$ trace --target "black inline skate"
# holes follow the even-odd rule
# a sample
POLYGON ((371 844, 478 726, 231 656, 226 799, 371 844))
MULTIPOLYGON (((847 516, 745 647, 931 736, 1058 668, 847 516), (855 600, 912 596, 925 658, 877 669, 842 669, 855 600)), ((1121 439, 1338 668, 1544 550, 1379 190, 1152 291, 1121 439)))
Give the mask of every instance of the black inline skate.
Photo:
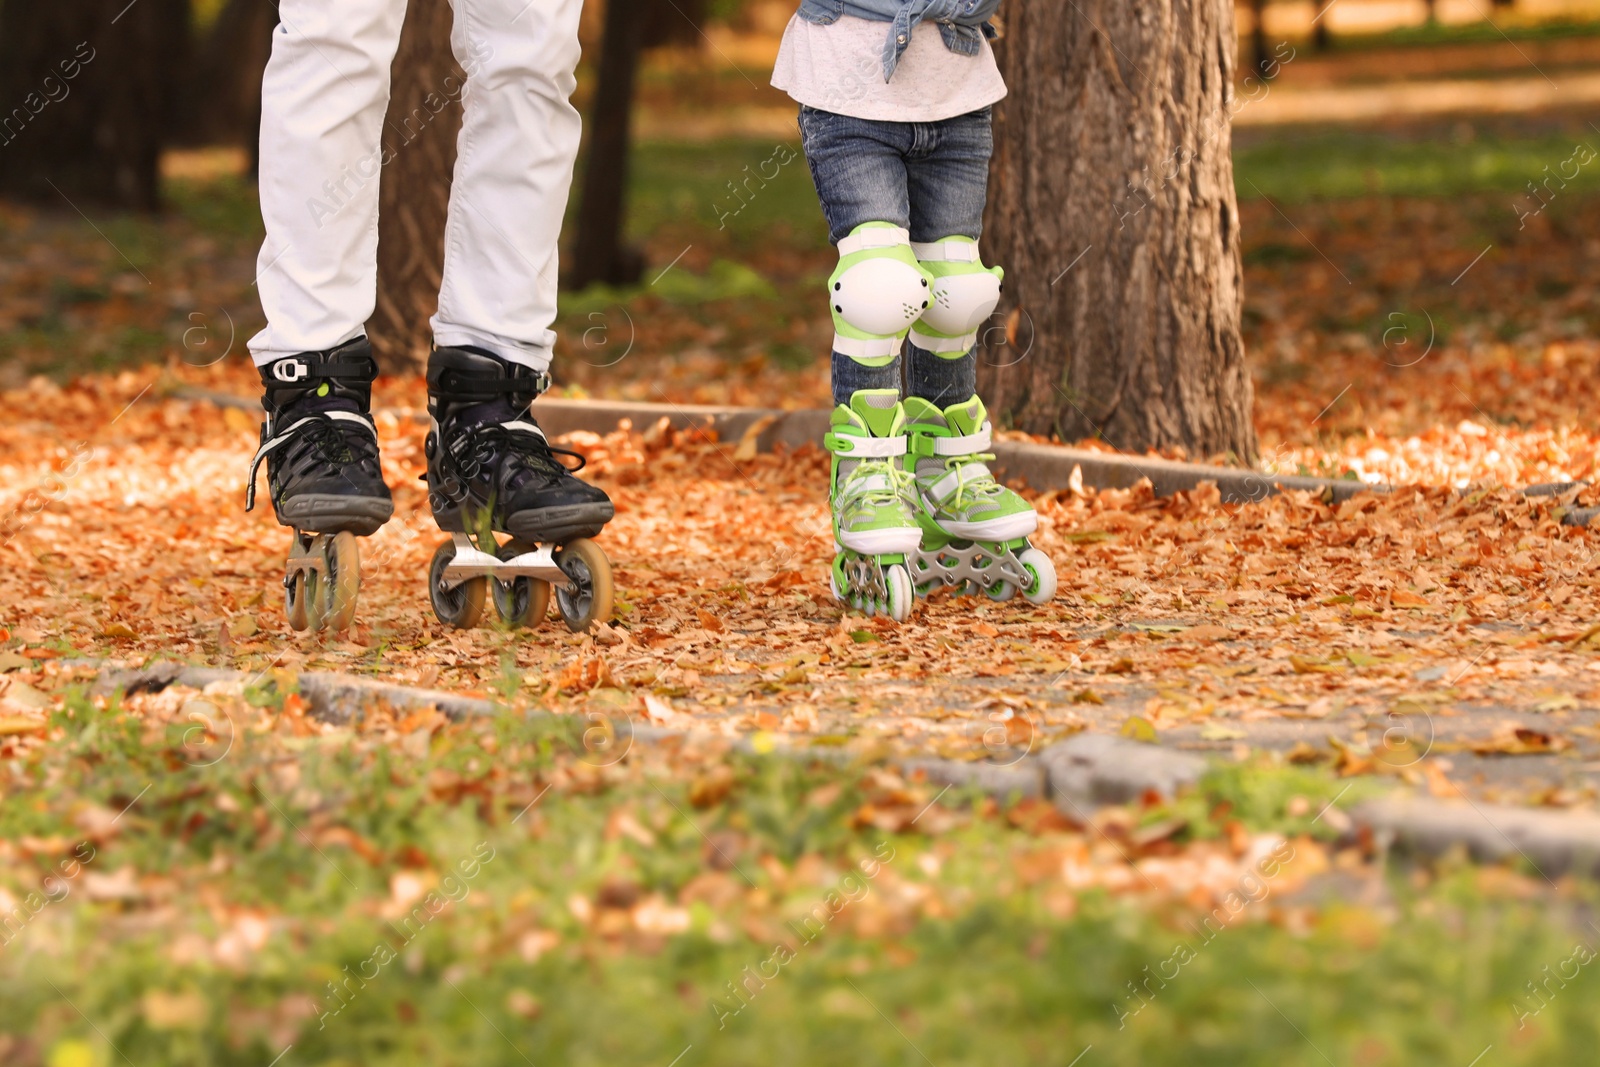
POLYGON ((489 591, 500 617, 510 626, 534 626, 546 616, 553 586, 560 614, 570 630, 581 631, 610 618, 613 604, 612 570, 602 549, 591 540, 615 514, 606 493, 574 476, 584 462, 578 453, 551 445, 530 414, 528 405, 549 386, 548 376, 474 348, 448 347, 430 353, 427 376, 432 424, 426 443, 430 507, 440 528, 453 536, 436 550, 429 572, 430 599, 438 618, 447 625, 467 629, 478 624, 489 591), (509 534, 511 539, 499 544, 494 534, 509 534), (571 468, 560 457, 577 460, 571 468))
POLYGON ((393 501, 381 473, 376 431, 370 415, 370 395, 377 368, 367 339, 361 337, 332 350, 288 356, 258 367, 264 387, 261 444, 251 464, 245 510, 254 507, 257 470, 265 460, 272 504, 278 521, 295 532, 284 580, 287 618, 293 630, 344 630, 353 619, 359 587, 359 556, 356 538, 373 534, 393 515, 393 501))

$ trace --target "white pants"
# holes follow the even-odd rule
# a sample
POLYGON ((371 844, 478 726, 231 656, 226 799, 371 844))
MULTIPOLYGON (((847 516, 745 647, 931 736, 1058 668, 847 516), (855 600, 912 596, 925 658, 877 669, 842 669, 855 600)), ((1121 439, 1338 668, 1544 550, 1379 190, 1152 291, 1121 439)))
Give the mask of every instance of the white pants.
POLYGON ((548 368, 555 334, 558 238, 580 138, 580 117, 568 100, 575 86, 581 0, 455 0, 451 48, 468 79, 445 78, 424 107, 384 128, 390 77, 407 0, 283 0, 263 87, 259 195, 267 235, 258 260, 257 282, 268 325, 248 343, 257 366, 296 352, 327 350, 363 334, 376 302, 379 173, 425 125, 461 99, 465 110, 450 198, 439 306, 431 321, 435 342, 442 346, 473 345, 542 371, 548 368))

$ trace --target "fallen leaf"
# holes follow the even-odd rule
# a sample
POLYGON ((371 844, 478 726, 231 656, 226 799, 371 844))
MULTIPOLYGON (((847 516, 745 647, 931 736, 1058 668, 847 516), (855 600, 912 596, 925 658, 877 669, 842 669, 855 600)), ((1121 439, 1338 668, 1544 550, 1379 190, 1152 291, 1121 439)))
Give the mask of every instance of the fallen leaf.
POLYGON ((1468 742, 1467 748, 1479 755, 1539 755, 1560 752, 1572 747, 1572 742, 1565 738, 1522 726, 1504 726, 1489 738, 1468 742))
POLYGON ((1122 725, 1119 731, 1121 736, 1147 743, 1157 743, 1159 739, 1156 729, 1148 720, 1140 716, 1130 716, 1122 725))
POLYGON ((756 419, 745 429, 732 455, 735 462, 748 462, 754 460, 758 453, 759 438, 776 420, 776 415, 765 415, 756 419))
POLYGON ((6 736, 19 735, 42 731, 48 728, 48 720, 16 716, 0 716, 0 736, 6 736))

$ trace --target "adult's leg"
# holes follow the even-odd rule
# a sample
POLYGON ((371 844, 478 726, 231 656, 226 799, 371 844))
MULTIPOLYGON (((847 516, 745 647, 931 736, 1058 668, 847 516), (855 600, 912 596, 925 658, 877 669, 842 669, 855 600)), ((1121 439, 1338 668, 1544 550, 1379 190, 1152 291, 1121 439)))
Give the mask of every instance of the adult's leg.
POLYGON ((557 246, 581 133, 581 119, 570 102, 579 55, 577 31, 582 0, 452 0, 456 13, 451 47, 468 76, 463 96, 465 110, 445 237, 445 261, 438 311, 431 322, 437 346, 476 348, 541 373, 549 368, 554 340, 558 265, 557 246))
POLYGON ((378 184, 382 164, 381 129, 389 98, 390 70, 404 17, 405 0, 280 0, 280 16, 263 82, 259 194, 267 234, 258 261, 257 285, 268 325, 248 343, 257 366, 302 353, 327 352, 361 336, 375 306, 378 184))

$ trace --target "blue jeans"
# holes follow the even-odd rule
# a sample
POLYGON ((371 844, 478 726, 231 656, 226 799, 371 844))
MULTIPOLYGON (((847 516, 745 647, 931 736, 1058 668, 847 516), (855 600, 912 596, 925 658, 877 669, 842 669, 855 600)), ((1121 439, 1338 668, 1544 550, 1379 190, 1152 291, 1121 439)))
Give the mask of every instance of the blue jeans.
MULTIPOLYGON (((908 229, 912 242, 929 242, 951 236, 980 237, 992 143, 991 108, 986 108, 939 122, 909 123, 860 119, 802 106, 799 117, 802 144, 833 244, 865 222, 887 222, 908 229)), ((907 342, 905 391, 945 407, 968 399, 975 393, 975 350, 953 359, 940 357, 907 342)), ((836 403, 847 403, 853 391, 868 388, 902 388, 900 359, 882 368, 869 367, 837 352, 833 353, 833 392, 836 403)))

